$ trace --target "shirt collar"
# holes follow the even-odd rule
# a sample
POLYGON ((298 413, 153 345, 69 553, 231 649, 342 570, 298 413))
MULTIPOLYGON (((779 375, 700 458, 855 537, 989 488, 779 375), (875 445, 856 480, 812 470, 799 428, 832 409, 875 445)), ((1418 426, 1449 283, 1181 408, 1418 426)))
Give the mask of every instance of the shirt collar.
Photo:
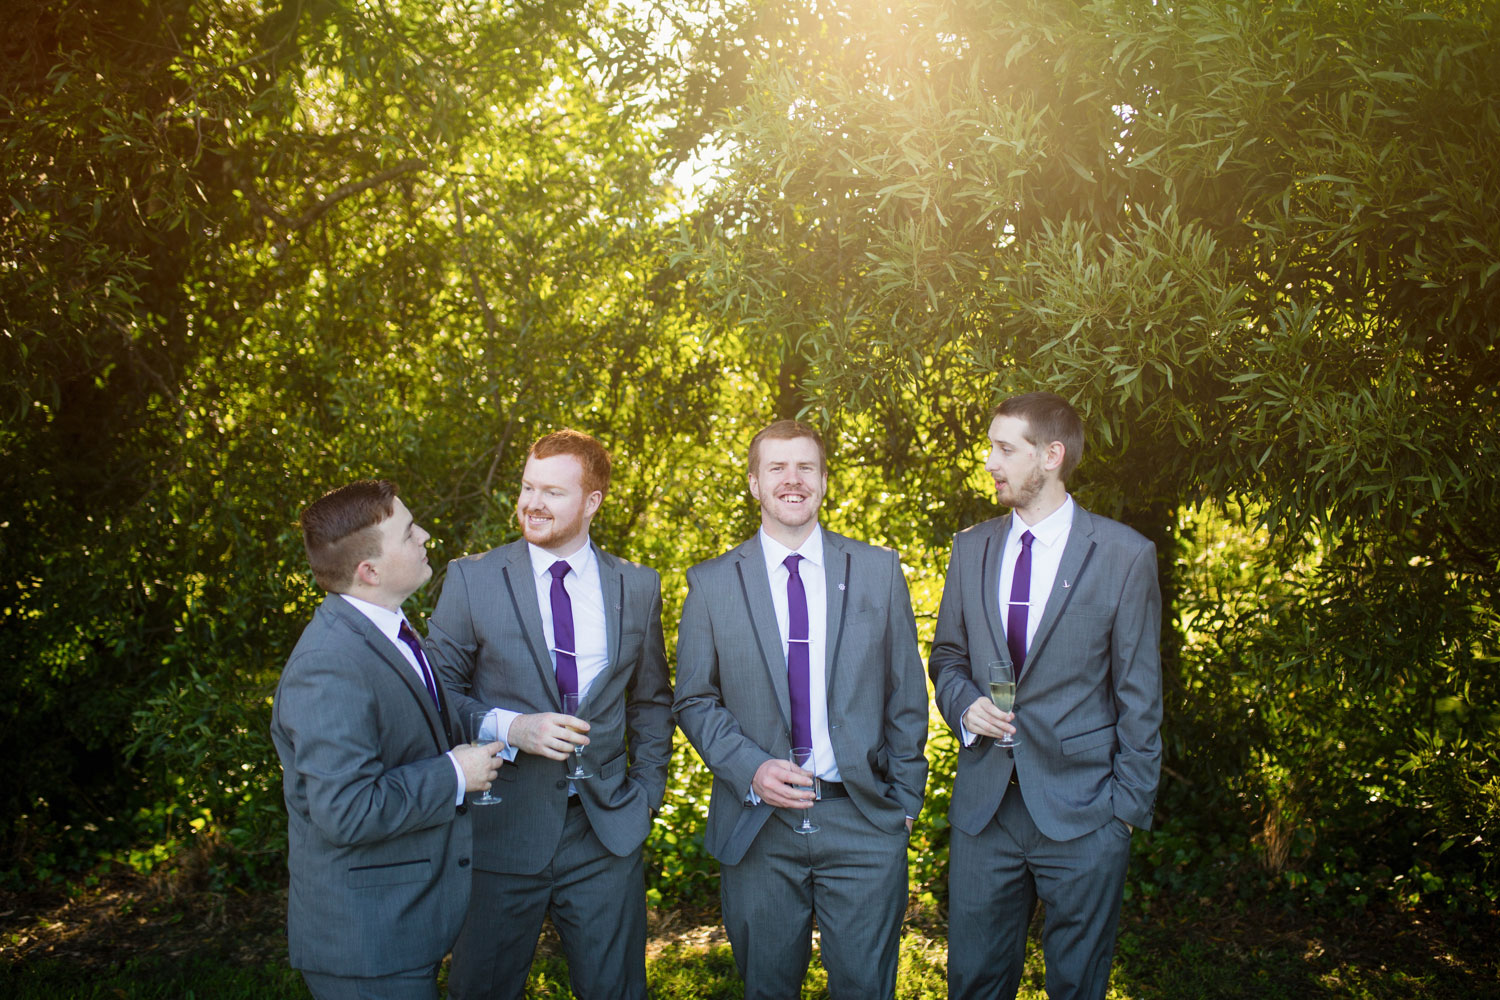
POLYGON ((769 536, 762 527, 759 533, 759 538, 769 573, 778 567, 783 564, 787 556, 795 552, 803 557, 806 562, 821 567, 824 561, 823 548, 823 538, 820 524, 815 523, 812 532, 799 548, 795 550, 789 548, 769 536))
POLYGON ((405 621, 404 615, 399 612, 394 612, 368 601, 344 593, 340 595, 371 621, 384 635, 393 640, 398 638, 401 624, 405 621))
MULTIPOLYGON (((581 576, 594 562, 594 554, 590 536, 585 534, 583 545, 576 551, 562 560, 569 564, 573 573, 581 576)), ((528 549, 534 573, 538 578, 549 575, 551 567, 559 560, 557 556, 540 547, 528 542, 528 549)))
POLYGON ((1021 537, 1027 530, 1032 533, 1034 540, 1049 548, 1056 544, 1061 537, 1070 529, 1075 509, 1074 502, 1070 494, 1065 496, 1065 501, 1058 509, 1034 526, 1026 525, 1018 516, 1011 516, 1010 538, 1018 544, 1021 537))

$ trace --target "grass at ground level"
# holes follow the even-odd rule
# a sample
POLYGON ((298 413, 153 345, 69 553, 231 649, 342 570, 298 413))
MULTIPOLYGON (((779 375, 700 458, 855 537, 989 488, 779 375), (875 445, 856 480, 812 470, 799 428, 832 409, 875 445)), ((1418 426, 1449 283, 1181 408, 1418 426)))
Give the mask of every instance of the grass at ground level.
MULTIPOLYGON (((1150 1000, 1352 998, 1356 1000, 1500 1000, 1500 941, 1494 914, 1462 921, 1409 912, 1373 912, 1326 920, 1267 903, 1259 910, 1208 899, 1157 900, 1150 907, 1126 907, 1112 982, 1111 1000, 1150 1000)), ((283 898, 275 893, 225 897, 164 891, 158 885, 124 882, 54 900, 49 908, 39 896, 0 898, 0 995, 18 999, 99 998, 103 1000, 262 1000, 308 996, 299 975, 286 967, 281 923, 283 898)), ((712 1000, 743 995, 730 951, 712 914, 653 914, 648 976, 653 996, 667 1000, 712 1000)), ((943 998, 946 954, 941 923, 922 913, 909 923, 903 941, 898 996, 906 1000, 943 998)), ((531 997, 569 998, 566 962, 545 939, 532 974, 531 997)), ((1021 998, 1042 999, 1043 959, 1034 936, 1021 998)), ((816 962, 803 989, 805 998, 826 997, 828 983, 816 962)))

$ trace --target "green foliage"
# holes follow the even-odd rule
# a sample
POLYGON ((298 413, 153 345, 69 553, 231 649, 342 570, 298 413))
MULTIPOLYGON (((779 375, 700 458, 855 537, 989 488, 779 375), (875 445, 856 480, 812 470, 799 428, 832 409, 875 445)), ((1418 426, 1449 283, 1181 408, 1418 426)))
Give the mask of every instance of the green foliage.
POLYGON ((571 424, 594 431, 624 457, 597 535, 618 552, 669 565, 690 562, 677 532, 660 530, 679 469, 709 449, 712 421, 735 418, 708 326, 694 319, 688 284, 661 251, 671 192, 656 179, 655 62, 636 26, 594 2, 407 4, 398 10, 343 3, 288 8, 178 0, 108 9, 34 3, 15 10, 0 85, 7 130, 2 175, 10 212, 0 247, 0 343, 11 397, 0 428, 0 547, 14 571, 0 585, 0 649, 28 669, 5 672, 0 743, 12 764, 0 792, 11 817, 5 839, 23 865, 89 867, 97 844, 66 860, 36 844, 52 830, 129 824, 153 849, 125 860, 143 867, 182 848, 242 860, 218 876, 230 883, 274 875, 280 844, 279 768, 266 736, 270 696, 281 663, 316 601, 293 522, 300 507, 327 488, 360 475, 392 476, 435 538, 434 564, 512 535, 509 490, 536 430, 571 424))
POLYGON ((704 834, 711 789, 712 776, 691 745, 679 738, 669 773, 666 799, 646 842, 643 860, 647 877, 647 899, 650 907, 675 909, 682 907, 700 910, 716 907, 719 897, 718 864, 704 847, 704 834))
POLYGON ((247 966, 232 963, 219 956, 191 956, 183 958, 144 958, 128 960, 115 969, 102 970, 62 961, 25 963, 0 972, 7 994, 19 1000, 39 1000, 64 996, 80 1000, 111 1000, 116 997, 140 1000, 263 1000, 267 998, 304 998, 311 997, 300 973, 278 962, 247 966))
POLYGON ((1182 536, 1192 561, 1178 564, 1178 623, 1184 640, 1177 724, 1168 728, 1169 751, 1182 769, 1164 797, 1167 809, 1202 809, 1207 800, 1257 829, 1256 854, 1269 874, 1304 895, 1360 905, 1375 897, 1485 909, 1495 896, 1493 841, 1500 829, 1495 801, 1497 688, 1485 652, 1498 642, 1490 580, 1404 556, 1406 550, 1388 540, 1374 543, 1345 534, 1326 546, 1277 552, 1263 532, 1206 510, 1183 518, 1182 536), (1371 827, 1385 831, 1378 839, 1352 836, 1371 827), (1436 869, 1451 872, 1451 882, 1432 875, 1436 869))
MULTIPOLYGON (((433 564, 514 538, 512 493, 529 440, 560 424, 596 432, 617 454, 616 477, 594 532, 604 546, 662 570, 669 648, 689 567, 752 533, 742 454, 754 428, 797 413, 825 428, 832 465, 829 526, 902 551, 924 641, 930 637, 951 532, 993 514, 976 453, 987 404, 1004 392, 1048 386, 1075 401, 1091 429, 1077 496, 1156 540, 1164 568, 1168 778, 1137 899, 1186 888, 1195 864, 1304 903, 1494 906, 1500 811, 1495 571, 1500 563, 1495 315, 1500 315, 1500 37, 1493 5, 1090 1, 901 0, 879 18, 856 2, 611 5, 595 0, 274 6, 201 0, 90 5, 21 0, 0 49, 0 380, 0 550, 10 568, 0 592, 0 746, 10 883, 58 881, 101 864, 201 864, 215 887, 259 885, 280 872, 279 768, 265 734, 279 667, 315 603, 293 520, 308 499, 357 475, 392 476, 433 538, 433 564), (709 131, 726 176, 688 215, 664 175, 709 131)), ((648 847, 654 906, 711 902, 716 868, 701 846, 709 776, 685 745, 648 847)), ((954 746, 935 718, 929 799, 911 839, 913 893, 941 908, 954 746)), ((442 575, 412 603, 431 608, 442 575)))
POLYGON ((988 397, 1045 387, 1071 398, 1085 415, 1091 447, 1074 490, 1087 505, 1127 520, 1157 542, 1163 557, 1168 776, 1162 809, 1217 810, 1212 829, 1256 850, 1270 870, 1300 892, 1365 893, 1347 880, 1425 899, 1452 886, 1439 869, 1483 890, 1450 894, 1454 906, 1485 906, 1496 882, 1494 619, 1497 536, 1496 333, 1500 260, 1500 97, 1494 5, 1161 4, 909 0, 872 19, 855 3, 804 5, 797 43, 751 64, 745 100, 721 119, 729 171, 711 211, 679 231, 679 259, 696 271, 716 313, 783 347, 810 411, 839 429, 868 426, 906 435, 897 449, 864 448, 868 479, 900 497, 898 510, 928 517, 927 544, 983 516, 965 479, 988 397), (935 504, 914 478, 941 484, 958 503, 935 504), (1364 837, 1374 823, 1394 836, 1364 837))

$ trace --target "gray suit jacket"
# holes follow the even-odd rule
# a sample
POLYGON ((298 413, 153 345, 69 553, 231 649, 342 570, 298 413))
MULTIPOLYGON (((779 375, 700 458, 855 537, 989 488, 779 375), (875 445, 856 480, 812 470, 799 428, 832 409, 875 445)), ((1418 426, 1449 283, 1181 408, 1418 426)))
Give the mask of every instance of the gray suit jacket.
MULTIPOLYGON (((790 701, 786 662, 758 535, 724 555, 691 568, 687 576, 690 588, 680 624, 674 709, 680 726, 715 776, 705 838, 708 850, 724 864, 738 864, 773 810, 767 804, 746 805, 755 771, 768 759, 787 759, 790 749, 790 701)), ((858 809, 874 826, 892 833, 905 833, 905 817, 919 814, 926 784, 927 695, 907 586, 896 553, 824 531, 827 608, 826 667, 829 733, 841 777, 858 809)))
MULTIPOLYGON (((660 579, 655 571, 612 556, 596 548, 605 609, 609 665, 591 686, 579 712, 591 724, 587 756, 596 777, 575 783, 592 829, 609 852, 624 858, 640 847, 663 800, 671 748, 671 700, 661 624, 660 579)), ((428 630, 434 666, 455 691, 455 709, 464 720, 470 711, 499 707, 524 713, 561 712, 553 663, 545 638, 531 561, 523 539, 498 548, 452 561, 428 630)), ((563 831, 567 798, 566 763, 523 753, 502 768, 495 789, 503 804, 477 811, 475 834, 475 864, 485 871, 534 875, 551 862, 563 831)))
POLYGON ((328 595, 301 636, 282 673, 273 708, 271 734, 283 767, 289 831, 288 937, 292 967, 335 976, 372 977, 416 969, 443 959, 459 933, 470 896, 471 827, 464 807, 454 807, 459 792, 453 765, 445 755, 457 734, 447 733, 430 695, 412 667, 368 619, 338 595, 328 595))
MULTIPOLYGON (((976 836, 996 813, 1015 766, 1032 819, 1045 835, 1061 842, 1085 835, 1117 817, 1136 827, 1150 827, 1160 769, 1162 704, 1159 650, 1161 607, 1154 545, 1132 529, 1077 507, 1058 573, 1017 685, 1015 722, 1022 745, 1011 756, 987 737, 961 750, 949 814, 954 827, 976 836)), ((929 664, 938 708, 957 734, 963 712, 981 695, 988 697, 988 662, 1010 659, 998 600, 1001 557, 1012 514, 968 528, 955 537, 929 664)))

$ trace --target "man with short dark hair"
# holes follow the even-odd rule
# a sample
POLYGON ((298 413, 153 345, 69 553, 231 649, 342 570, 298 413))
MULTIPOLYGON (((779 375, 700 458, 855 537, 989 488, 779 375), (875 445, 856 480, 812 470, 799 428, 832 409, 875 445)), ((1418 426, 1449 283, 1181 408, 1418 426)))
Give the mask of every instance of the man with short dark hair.
POLYGON ((401 604, 432 575, 424 550, 429 534, 414 522, 392 482, 366 480, 334 490, 308 506, 301 518, 305 547, 315 577, 328 594, 287 661, 274 701, 271 734, 284 769, 284 791, 288 814, 288 932, 290 959, 319 1000, 374 998, 435 1000, 437 967, 459 932, 469 895, 471 834, 463 794, 489 788, 497 773, 500 744, 464 745, 442 686, 432 673, 419 639, 401 612, 401 604))
POLYGON ((810 959, 812 925, 816 916, 831 997, 888 998, 894 995, 901 926, 907 899, 907 836, 923 801, 926 777, 927 694, 905 578, 896 553, 822 530, 817 517, 828 483, 822 441, 811 427, 787 419, 757 433, 749 449, 748 487, 762 509, 757 536, 688 572, 689 588, 680 626, 675 707, 679 724, 715 776, 704 845, 720 862, 723 917, 748 999, 798 997, 810 959), (814 810, 815 778, 822 794, 814 810))
POLYGON ((1014 998, 1019 988, 1029 921, 1039 899, 1047 910, 1042 940, 1049 998, 1104 998, 1108 985, 1132 830, 1151 823, 1160 768, 1162 703, 1159 652, 1160 606, 1155 547, 1138 532, 1077 507, 1064 486, 1083 453, 1083 425, 1071 405, 1054 393, 1036 392, 1006 399, 991 415, 986 470, 1009 513, 957 534, 944 587, 929 666, 938 707, 962 741, 950 809, 949 990, 953 998, 1014 998), (986 693, 1007 667, 1014 672, 1014 709, 1002 711, 986 693), (1007 735, 1019 742, 1012 748, 995 743, 1007 735))
POLYGON ((522 997, 543 920, 550 914, 566 954, 573 993, 584 1000, 635 1000, 646 996, 644 961, 646 913, 641 847, 664 797, 672 727, 670 694, 660 617, 660 581, 656 572, 605 553, 590 541, 589 528, 608 490, 611 463, 606 449, 589 434, 565 429, 541 437, 528 453, 516 506, 522 539, 451 563, 430 628, 437 666, 461 694, 455 699, 464 710, 489 711, 487 726, 509 743, 515 766, 503 770, 503 802, 476 818, 474 891, 465 925, 455 948, 448 989, 456 1000, 522 997), (585 747, 588 777, 570 781, 567 762, 575 747, 585 747), (567 694, 582 699, 577 711, 562 711, 567 694))

